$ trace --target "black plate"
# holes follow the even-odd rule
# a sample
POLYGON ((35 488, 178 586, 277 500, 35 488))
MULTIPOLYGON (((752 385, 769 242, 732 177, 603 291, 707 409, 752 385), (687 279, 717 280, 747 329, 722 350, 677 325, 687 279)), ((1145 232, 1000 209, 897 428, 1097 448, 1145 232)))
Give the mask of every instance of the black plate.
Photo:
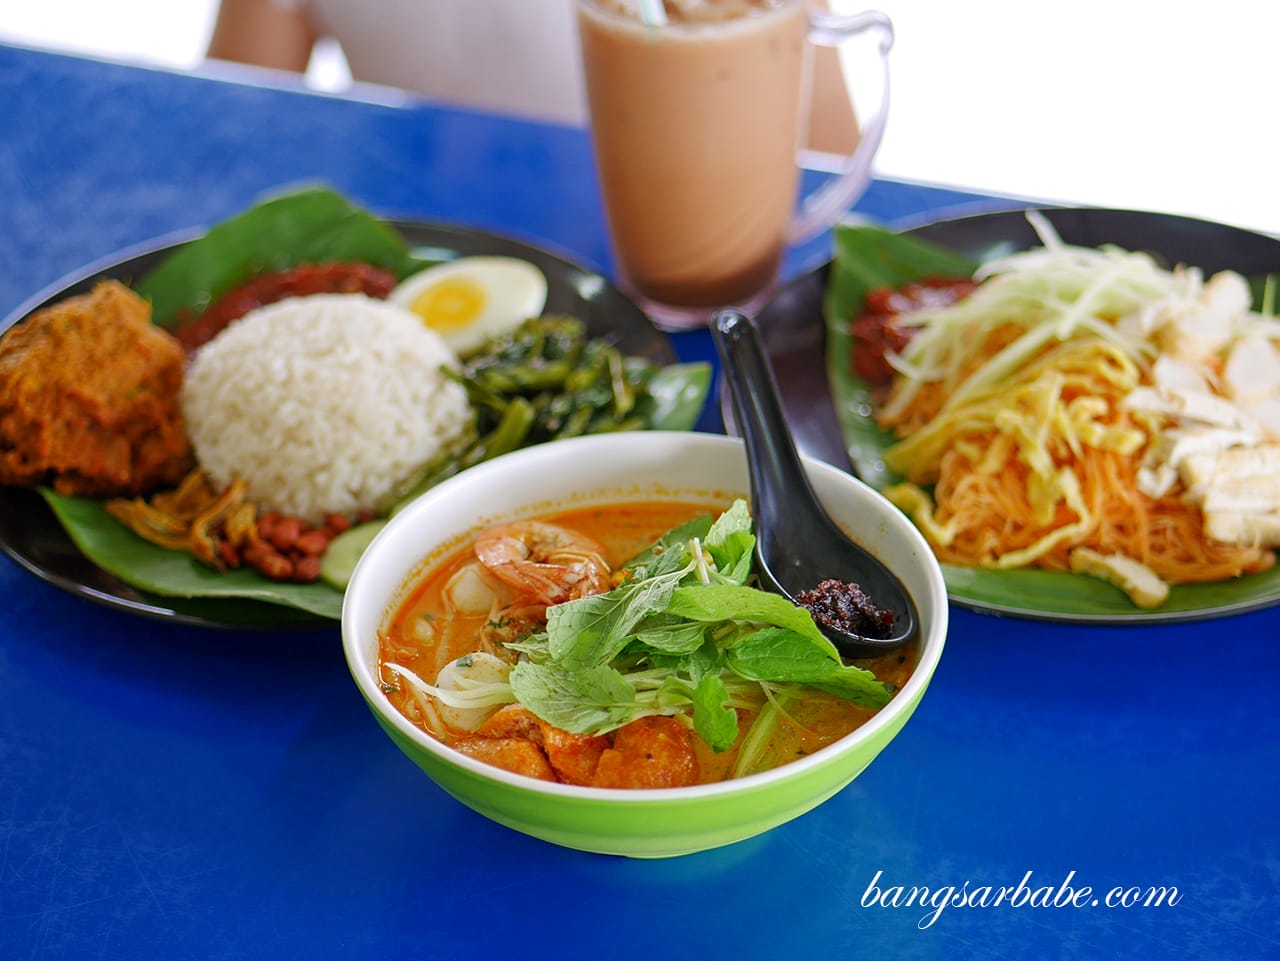
MULTIPOLYGON (((778 382, 787 419, 801 451, 854 473, 833 404, 827 373, 825 323, 823 308, 829 263, 799 277, 781 290, 758 315, 759 327, 778 382)), ((951 600, 972 609, 1044 620, 1107 623, 1197 620, 1263 608, 1280 602, 1280 576, 1273 571, 1221 585, 1185 585, 1176 588, 1162 609, 1146 612, 1123 603, 1113 608, 1089 594, 1057 593, 1048 579, 1074 577, 1043 572, 1007 572, 1006 585, 977 584, 966 568, 946 571, 951 600), (1026 589, 1021 579, 1036 578, 1034 591, 1026 589)), ((1040 208, 1065 243, 1092 247, 1108 244, 1149 253, 1166 268, 1181 263, 1201 268, 1206 275, 1228 268, 1250 277, 1280 271, 1280 239, 1218 223, 1176 215, 1107 208, 1040 208)), ((1040 240, 1028 222, 1025 210, 1011 210, 938 221, 895 224, 899 230, 981 261, 1038 245, 1040 240)), ((730 396, 722 391, 720 401, 728 431, 734 431, 730 396)))
MULTIPOLYGON (((0 548, 23 567, 48 582, 81 597, 137 614, 199 625, 236 628, 316 627, 335 623, 303 611, 250 599, 163 597, 139 590, 97 567, 79 552, 43 499, 32 490, 5 487, 0 490, 0 548)), ((403 220, 389 220, 418 255, 437 260, 477 254, 505 255, 523 259, 541 268, 548 281, 546 312, 570 314, 584 321, 591 337, 609 336, 625 354, 645 357, 663 366, 677 361, 669 340, 653 327, 638 306, 600 275, 547 250, 500 235, 459 226, 403 220)), ((0 323, 0 334, 42 306, 89 290, 100 279, 113 278, 129 284, 143 276, 200 232, 137 247, 90 266, 36 294, 0 323)))

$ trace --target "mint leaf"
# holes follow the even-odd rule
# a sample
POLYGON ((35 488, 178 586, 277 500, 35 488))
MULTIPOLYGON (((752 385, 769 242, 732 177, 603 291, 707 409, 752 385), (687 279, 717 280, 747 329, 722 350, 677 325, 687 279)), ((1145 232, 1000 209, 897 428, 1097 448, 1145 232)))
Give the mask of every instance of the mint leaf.
POLYGON ((647 615, 664 609, 683 574, 676 572, 640 581, 631 581, 605 594, 587 597, 551 607, 547 612, 547 630, 551 658, 569 671, 608 663, 627 645, 630 633, 647 615))
POLYGON ((695 731, 717 754, 732 747, 738 737, 738 716, 736 711, 729 706, 729 696, 720 674, 708 674, 702 677, 693 693, 693 719, 695 731))
POLYGON ((503 646, 509 650, 525 655, 529 659, 543 664, 551 660, 549 647, 549 638, 545 632, 539 632, 522 637, 515 640, 504 642, 503 646))
POLYGON ((712 527, 711 515, 701 515, 669 531, 650 547, 624 564, 624 570, 629 571, 634 579, 642 580, 683 569, 688 566, 691 560, 688 550, 688 544, 693 538, 704 539, 712 527))
POLYGON ((728 538, 723 546, 710 551, 718 572, 728 581, 735 584, 745 585, 752 575, 754 562, 754 548, 757 541, 753 534, 735 533, 728 538))
POLYGON ((785 628, 805 638, 819 651, 838 660, 838 655, 834 647, 814 622, 809 612, 779 595, 736 584, 709 584, 681 587, 674 592, 666 608, 667 612, 692 620, 714 623, 725 621, 760 623, 785 628))
POLYGON ((704 676, 712 674, 719 675, 727 668, 723 653, 717 645, 704 634, 704 640, 701 646, 691 654, 683 655, 669 655, 654 651, 644 650, 645 659, 653 666, 677 672, 688 677, 695 686, 704 676))
POLYGON ((739 497, 715 521, 703 539, 706 545, 713 548, 723 545, 729 536, 736 533, 752 534, 752 523, 747 502, 739 497))
POLYGON ((703 677, 709 675, 720 675, 728 668, 723 651, 712 641, 708 639, 696 652, 685 661, 684 668, 689 674, 695 683, 700 682, 703 677))
POLYGON ((661 614, 645 619, 630 636, 651 651, 663 654, 680 656, 692 654, 701 647, 706 637, 707 625, 700 622, 690 621, 661 614))
POLYGON ((738 731, 738 714, 730 705, 730 698, 720 672, 703 674, 696 685, 684 677, 674 674, 665 679, 658 690, 657 704, 661 708, 681 710, 691 706, 695 732, 716 752, 727 750, 736 742, 738 731))
POLYGON ((725 651, 725 657, 730 669, 745 678, 759 681, 792 682, 805 684, 868 707, 879 708, 888 703, 892 691, 870 672, 858 667, 843 664, 836 655, 828 656, 813 646, 807 638, 786 629, 767 627, 755 632, 725 651))
POLYGON ((752 520, 745 500, 737 499, 714 523, 703 542, 721 576, 737 584, 745 584, 752 571, 754 546, 756 541, 752 528, 752 520))
POLYGON ((597 734, 613 730, 638 716, 635 689, 619 672, 606 664, 575 671, 565 671, 553 665, 522 661, 512 668, 509 677, 510 686, 517 700, 536 715, 554 726, 579 734, 597 734))

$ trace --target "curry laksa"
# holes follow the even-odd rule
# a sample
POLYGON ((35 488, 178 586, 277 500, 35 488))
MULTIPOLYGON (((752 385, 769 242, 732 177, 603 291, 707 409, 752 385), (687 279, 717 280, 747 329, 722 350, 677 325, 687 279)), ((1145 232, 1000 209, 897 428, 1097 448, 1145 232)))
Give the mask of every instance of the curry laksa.
POLYGON ((669 788, 721 781, 767 770, 811 754, 858 728, 890 700, 913 670, 918 652, 912 646, 875 659, 844 662, 806 609, 752 586, 754 536, 747 504, 739 499, 728 508, 659 502, 596 506, 492 527, 424 574, 381 633, 378 670, 383 690, 406 718, 439 741, 482 762, 534 778, 583 786, 626 788, 669 788))

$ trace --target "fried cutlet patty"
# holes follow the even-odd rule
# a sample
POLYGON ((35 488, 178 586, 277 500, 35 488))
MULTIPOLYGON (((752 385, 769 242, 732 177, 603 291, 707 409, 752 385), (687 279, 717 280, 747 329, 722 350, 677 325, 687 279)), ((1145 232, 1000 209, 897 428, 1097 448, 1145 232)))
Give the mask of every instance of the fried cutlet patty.
POLYGON ((178 400, 186 357, 177 339, 150 322, 150 303, 117 281, 102 281, 89 292, 40 309, 0 338, 0 482, 17 485, 49 484, 64 495, 112 496, 141 493, 177 482, 192 466, 192 455, 178 400))

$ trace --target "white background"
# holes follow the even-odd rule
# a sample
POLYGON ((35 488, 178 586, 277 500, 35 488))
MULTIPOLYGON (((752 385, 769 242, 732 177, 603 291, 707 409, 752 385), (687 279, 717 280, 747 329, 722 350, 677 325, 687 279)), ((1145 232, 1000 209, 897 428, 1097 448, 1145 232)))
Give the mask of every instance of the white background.
MULTIPOLYGON (((1087 0, 1050 4, 998 0, 886 0, 877 5, 894 20, 892 109, 876 168, 882 176, 976 188, 1020 197, 1169 211, 1280 233, 1280 123, 1280 4, 1272 0, 1221 0, 1213 4, 1087 0)), ((214 0, 0 0, 0 41, 185 69, 198 67, 212 22, 214 0)), ((322 89, 339 88, 346 78, 340 58, 320 57, 310 78, 322 89)))

